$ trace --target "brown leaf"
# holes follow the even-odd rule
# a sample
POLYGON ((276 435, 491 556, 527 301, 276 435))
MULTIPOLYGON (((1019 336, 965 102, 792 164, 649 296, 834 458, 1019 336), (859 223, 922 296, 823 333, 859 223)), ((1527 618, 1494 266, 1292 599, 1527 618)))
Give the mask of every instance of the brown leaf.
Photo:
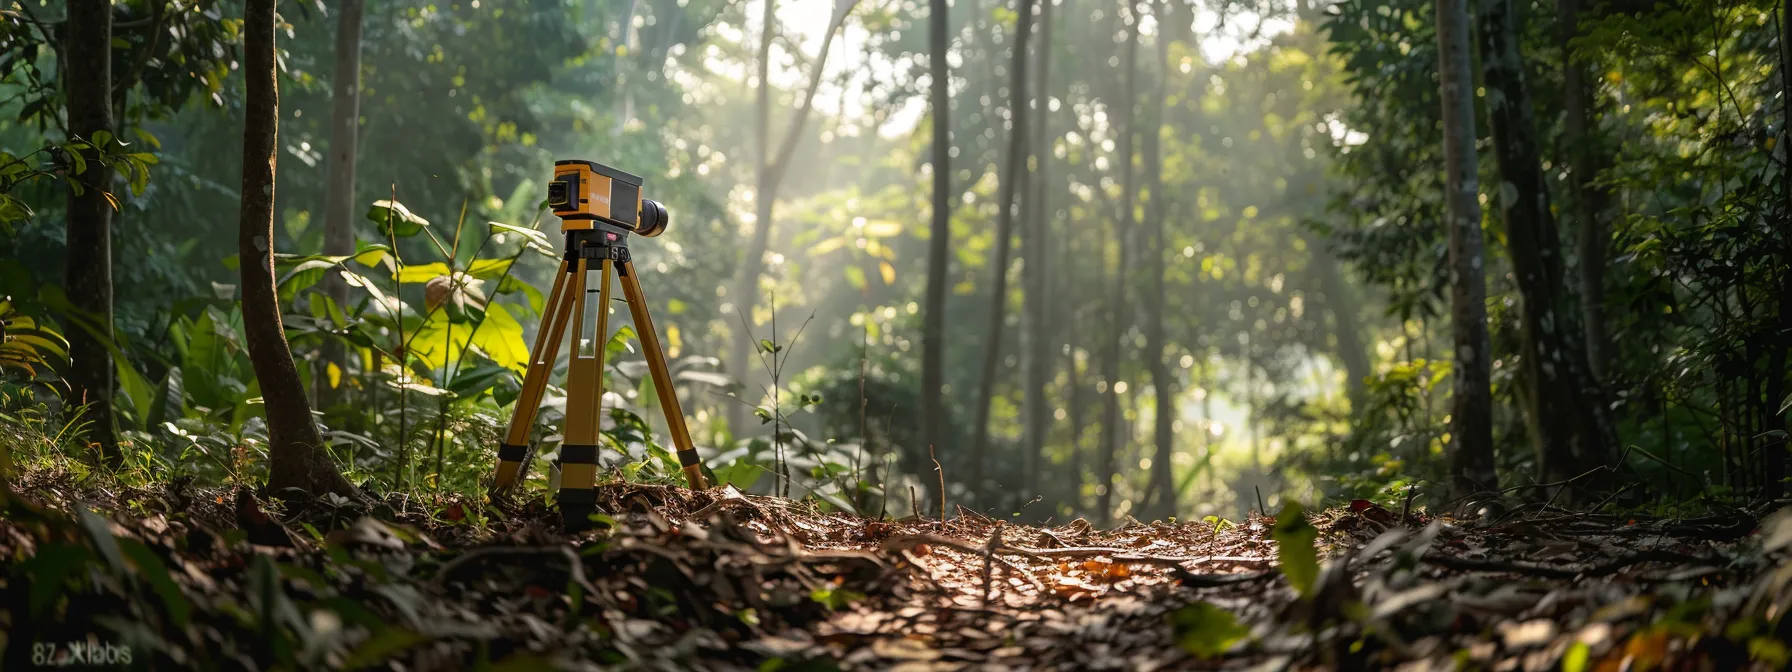
POLYGON ((900 639, 879 639, 874 641, 872 645, 873 652, 882 658, 899 660, 916 661, 932 661, 941 658, 941 652, 929 644, 913 638, 902 638, 900 639))

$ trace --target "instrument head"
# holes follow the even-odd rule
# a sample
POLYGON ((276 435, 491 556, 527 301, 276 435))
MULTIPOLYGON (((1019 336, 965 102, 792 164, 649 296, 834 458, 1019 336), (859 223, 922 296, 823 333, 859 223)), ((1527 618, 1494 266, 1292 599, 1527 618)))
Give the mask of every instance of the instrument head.
POLYGON ((654 237, 664 232, 669 223, 669 214, 661 203, 641 197, 642 178, 591 161, 581 160, 560 160, 555 163, 553 180, 548 184, 548 204, 556 216, 562 218, 562 231, 590 230, 598 220, 628 229, 643 237, 654 237))

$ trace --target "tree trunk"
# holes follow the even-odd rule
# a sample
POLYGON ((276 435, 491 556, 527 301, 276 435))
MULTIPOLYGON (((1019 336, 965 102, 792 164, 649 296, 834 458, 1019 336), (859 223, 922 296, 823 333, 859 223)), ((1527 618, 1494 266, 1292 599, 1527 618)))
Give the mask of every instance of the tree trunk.
POLYGON ((775 0, 763 0, 760 41, 756 61, 755 118, 755 146, 758 152, 754 195, 755 211, 754 234, 747 252, 743 254, 737 274, 732 302, 746 332, 733 339, 728 364, 742 389, 741 397, 748 404, 732 404, 727 407, 726 416, 730 431, 738 435, 745 431, 748 405, 757 405, 762 395, 753 393, 757 388, 753 383, 763 367, 755 356, 755 338, 749 327, 754 323, 753 306, 756 302, 759 274, 763 266, 764 251, 769 242, 769 226, 773 211, 768 182, 769 174, 765 169, 773 160, 770 141, 771 87, 769 80, 771 48, 775 32, 775 0))
POLYGON ((1170 3, 1166 0, 1156 0, 1155 12, 1160 27, 1155 37, 1159 87, 1151 104, 1151 119, 1142 136, 1141 147, 1150 196, 1147 215, 1151 222, 1148 271, 1151 275, 1151 292, 1148 298, 1146 335, 1147 364, 1152 382, 1154 399, 1154 452, 1147 491, 1156 493, 1156 497, 1148 497, 1141 517, 1147 520, 1163 519, 1177 514, 1176 495, 1173 477, 1174 431, 1177 409, 1166 351, 1164 313, 1166 304, 1165 273, 1165 223, 1169 195, 1163 184, 1160 134, 1170 80, 1169 55, 1169 38, 1163 27, 1168 25, 1170 3))
POLYGON ((1445 160, 1453 344, 1453 390, 1450 428, 1453 445, 1451 455, 1452 486, 1459 497, 1497 488, 1492 444, 1490 342, 1487 324, 1482 219, 1478 198, 1478 174, 1468 0, 1436 0, 1436 12, 1445 160))
POLYGON ((1563 91, 1566 116, 1563 135, 1578 224, 1578 277, 1581 307, 1590 371, 1595 378, 1603 380, 1606 374, 1608 344, 1603 310, 1606 251, 1610 235, 1607 218, 1610 195, 1607 189, 1594 183, 1604 166, 1594 133, 1594 103, 1587 65, 1576 58, 1569 42, 1579 34, 1578 18, 1581 0, 1557 0, 1564 62, 1563 91))
MULTIPOLYGON (((634 102, 633 87, 628 84, 624 66, 625 58, 636 55, 635 34, 632 20, 637 13, 637 0, 625 0, 624 9, 614 42, 624 48, 623 55, 611 54, 613 66, 612 75, 612 85, 617 93, 613 103, 615 111, 611 135, 615 136, 620 134, 633 114, 634 102)), ((766 7, 768 13, 774 4, 773 0, 767 0, 766 7)), ((764 89, 764 80, 762 76, 760 90, 764 89)))
POLYGON ((269 436, 269 492, 295 487, 314 494, 333 493, 352 497, 358 494, 332 463, 315 424, 283 331, 275 284, 272 247, 276 165, 278 103, 274 0, 247 0, 245 11, 243 70, 246 84, 239 243, 243 321, 249 355, 263 396, 269 436))
MULTIPOLYGON (((922 419, 925 440, 930 447, 939 447, 945 440, 945 406, 943 402, 944 328, 950 231, 950 128, 949 124, 948 3, 944 0, 930 0, 929 31, 930 66, 930 103, 932 118, 932 206, 923 330, 922 419)), ((935 497, 942 497, 945 493, 935 492, 935 497)))
POLYGON ((1029 219, 1023 238, 1023 310, 1024 324, 1023 361, 1025 382, 1023 416, 1024 473, 1021 495, 1023 499, 1039 494, 1039 475, 1048 425, 1049 402, 1045 389, 1052 378, 1048 308, 1049 288, 1048 264, 1049 246, 1048 231, 1051 218, 1049 192, 1046 186, 1046 166, 1051 154, 1048 96, 1052 29, 1052 3, 1045 0, 1040 8, 1040 38, 1036 47, 1037 77, 1034 96, 1032 138, 1028 144, 1032 174, 1028 182, 1027 204, 1023 209, 1029 219))
MULTIPOLYGON (((771 148, 769 130, 771 109, 769 75, 770 49, 775 21, 773 0, 765 0, 758 68, 758 85, 756 93, 756 134, 761 162, 756 172, 754 233, 739 265, 732 302, 746 325, 753 325, 753 309, 757 302, 760 278, 769 244, 777 192, 811 110, 834 41, 855 0, 838 1, 819 53, 811 66, 805 94, 789 121, 785 134, 775 151, 771 148)), ((758 388, 762 366, 755 355, 754 345, 758 341, 751 332, 733 340, 728 364, 748 395, 745 400, 756 405, 760 397, 751 393, 758 388)), ((745 426, 747 405, 733 404, 726 409, 729 428, 738 435, 745 426)))
MULTIPOLYGON (((355 213, 355 182, 358 139, 360 46, 364 0, 343 0, 338 7, 338 22, 335 49, 335 67, 332 84, 332 104, 331 135, 326 179, 325 228, 323 253, 327 255, 346 255, 355 253, 355 238, 352 227, 355 213)), ((327 367, 333 365, 342 371, 342 380, 346 380, 346 346, 333 339, 325 342, 322 355, 326 369, 317 386, 320 407, 328 408, 341 398, 339 389, 330 384, 327 367)), ((346 306, 349 298, 349 286, 340 276, 330 272, 323 280, 326 293, 339 306, 346 306)))
POLYGON ((1481 0, 1479 22, 1484 83, 1501 183, 1490 195, 1500 208, 1507 231, 1507 244, 1521 296, 1522 364, 1534 390, 1527 412, 1535 418, 1536 437, 1543 482, 1571 479, 1606 462, 1608 449, 1614 442, 1597 380, 1590 373, 1574 290, 1565 281, 1561 240, 1549 203, 1519 41, 1519 25, 1510 0, 1481 0))
POLYGON ((1372 365, 1368 347, 1363 340, 1362 329, 1358 313, 1359 301, 1350 285, 1346 281, 1335 257, 1325 241, 1311 235, 1308 239, 1308 249, 1312 251, 1312 261, 1324 294, 1324 308, 1331 315, 1336 343, 1336 355, 1346 374, 1346 389, 1352 412, 1360 414, 1366 407, 1366 380, 1372 373, 1372 365))
POLYGON ((1117 387, 1119 380, 1122 323, 1125 307, 1125 291, 1137 194, 1132 165, 1133 116, 1132 109, 1136 87, 1136 53, 1140 28, 1138 18, 1128 11, 1127 35, 1123 48, 1123 70, 1124 91, 1115 112, 1119 131, 1119 164, 1122 176, 1121 218, 1112 236, 1118 239, 1118 261, 1111 276, 1106 339, 1102 364, 1102 379, 1109 385, 1103 396, 1103 418, 1100 438, 1096 516, 1103 525, 1111 521, 1116 457, 1121 437, 1121 417, 1117 387))
MULTIPOLYGON (((113 322, 110 233, 113 208, 108 199, 114 173, 98 160, 98 151, 84 151, 86 170, 72 177, 82 186, 68 192, 66 239, 66 286, 69 302, 101 335, 79 328, 65 328, 72 363, 64 379, 70 384, 74 403, 87 404, 88 440, 99 445, 104 462, 117 467, 119 458, 112 408, 114 365, 105 341, 112 340, 113 322)), ((66 59, 67 121, 71 137, 94 142, 96 135, 113 133, 111 98, 111 3, 105 0, 71 0, 68 4, 65 41, 61 56, 66 59)))
POLYGON ((1011 65, 1009 145, 1000 185, 998 222, 991 305, 981 375, 968 483, 977 493, 982 489, 984 456, 988 447, 989 417, 1003 338, 1007 303, 1007 279, 1017 202, 1025 172, 1027 120, 1027 48, 1033 15, 1033 0, 1020 0, 1020 11, 1016 26, 1011 65))

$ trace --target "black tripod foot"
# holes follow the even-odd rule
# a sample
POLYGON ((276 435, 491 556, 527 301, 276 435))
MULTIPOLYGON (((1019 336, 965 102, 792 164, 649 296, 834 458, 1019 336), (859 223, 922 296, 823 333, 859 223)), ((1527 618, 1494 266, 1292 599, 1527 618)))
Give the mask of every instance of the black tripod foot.
POLYGON ((563 514, 564 527, 568 533, 578 533, 591 529, 594 525, 591 516, 595 511, 595 491, 591 489, 563 489, 559 493, 557 501, 563 514))

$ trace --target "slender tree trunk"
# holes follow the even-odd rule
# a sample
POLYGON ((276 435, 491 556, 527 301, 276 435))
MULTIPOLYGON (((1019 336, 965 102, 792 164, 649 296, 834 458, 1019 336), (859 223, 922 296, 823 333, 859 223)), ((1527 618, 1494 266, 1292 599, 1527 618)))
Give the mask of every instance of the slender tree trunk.
POLYGON ((1121 438, 1121 416, 1117 386, 1120 381, 1121 337, 1125 312, 1127 269, 1130 263, 1132 233, 1137 192, 1132 164, 1133 118, 1132 109, 1136 88, 1136 53, 1140 28, 1138 17, 1127 12, 1127 35, 1123 48, 1123 72, 1124 90, 1116 110, 1119 133, 1119 164, 1122 176, 1121 218, 1113 235, 1118 241, 1119 253, 1111 278, 1106 339, 1102 364, 1102 377, 1109 385, 1103 396, 1103 414, 1098 473, 1097 517, 1104 525, 1112 520, 1112 503, 1117 455, 1121 438))
POLYGON ((1490 342, 1487 324, 1483 242, 1478 176, 1468 0, 1436 0, 1436 8, 1449 230, 1449 253, 1453 344, 1453 391, 1451 415, 1451 484, 1459 497, 1496 488, 1497 484, 1492 445, 1490 342))
MULTIPOLYGON (((614 38, 615 44, 623 46, 622 55, 612 54, 614 87, 619 93, 615 102, 616 112, 611 132, 612 136, 620 134, 633 114, 634 102, 633 87, 628 85, 625 68, 625 58, 634 56, 635 52, 633 19, 636 14, 638 2, 634 0, 625 0, 624 8, 617 34, 614 38)), ((774 3, 773 0, 767 0, 766 7, 768 14, 774 3)), ((766 81, 761 76, 759 89, 764 90, 766 81)))
MULTIPOLYGON (((765 249, 769 244, 770 221, 774 213, 768 167, 773 160, 770 135, 771 87, 769 80, 771 48, 775 32, 775 0, 763 0, 760 40, 756 61, 755 116, 755 146, 758 153, 754 196, 755 212, 754 233, 748 248, 743 254, 734 287, 734 296, 730 298, 746 329, 754 324, 754 310, 765 249)), ((728 363, 743 390, 741 396, 748 404, 732 404, 727 407, 726 415, 730 431, 738 435, 745 433, 748 405, 757 405, 763 393, 754 383, 760 376, 762 365, 755 356, 755 335, 749 331, 732 340, 728 363)))
POLYGON ((1028 144, 1028 153, 1032 158, 1032 175, 1029 181, 1026 211, 1029 224, 1023 238, 1023 291, 1025 389, 1023 419, 1023 444, 1025 464, 1022 498, 1029 497, 1039 492, 1039 475, 1049 423, 1048 416, 1050 405, 1045 389, 1052 378, 1048 306, 1049 291, 1048 232, 1051 216, 1046 167, 1051 155, 1049 101, 1052 24, 1052 1, 1042 0, 1040 10, 1040 38, 1035 49, 1037 60, 1037 81, 1033 98, 1035 119, 1032 125, 1033 138, 1028 144))
POLYGON ((1325 241, 1309 236, 1308 249, 1312 251, 1312 261, 1324 294, 1324 308, 1331 315, 1336 346, 1336 354, 1346 373, 1346 388, 1352 411, 1360 413, 1366 406, 1366 380, 1372 373, 1372 365, 1368 347, 1364 342, 1358 313, 1359 301, 1352 287, 1346 282, 1337 260, 1325 241))
MULTIPOLYGON (((950 232, 950 159, 949 88, 950 74, 947 55, 949 41, 948 6, 946 0, 930 0, 929 31, 930 68, 930 103, 932 118, 932 206, 923 330, 922 419, 925 440, 929 446, 942 447, 946 437, 945 406, 943 402, 944 329, 950 232)), ((935 492, 935 497, 943 497, 944 492, 935 492)))
POLYGON ((1507 230, 1507 244, 1522 299, 1521 322, 1523 329, 1522 362, 1535 390, 1528 413, 1534 414, 1543 482, 1571 479, 1605 462, 1614 440, 1597 380, 1590 373, 1574 290, 1565 280, 1562 246, 1542 173, 1538 140, 1519 42, 1520 27, 1511 0, 1480 0, 1479 32, 1482 43, 1482 69, 1501 183, 1489 196, 1500 208, 1507 230))
MULTIPOLYGON (((1154 521, 1176 515, 1177 505, 1173 475, 1174 427, 1178 407, 1173 390, 1165 336, 1164 313, 1166 304, 1165 271, 1165 228, 1169 195, 1163 184, 1160 133, 1170 81, 1168 33, 1161 27, 1155 37, 1159 87, 1151 103, 1151 119, 1142 136, 1141 146, 1150 197, 1147 216, 1151 222, 1151 244, 1148 250, 1152 288, 1147 300, 1147 364, 1152 381, 1154 398, 1154 452, 1147 491, 1155 491, 1157 498, 1147 498, 1148 509, 1142 510, 1143 518, 1154 521)), ((1156 0, 1155 11, 1160 27, 1168 25, 1170 3, 1166 0, 1156 0)))
MULTIPOLYGON (((98 152, 84 151, 86 170, 73 177, 82 187, 68 191, 66 238, 66 291, 71 304, 101 335, 97 336, 81 328, 66 329, 71 365, 65 378, 72 388, 71 400, 87 404, 88 440, 99 445, 104 462, 117 467, 119 457, 112 408, 114 364, 104 341, 113 339, 113 320, 110 233, 113 208, 108 198, 114 176, 110 168, 98 161, 98 152)), ((63 68, 66 79, 68 128, 71 136, 92 142, 100 134, 114 132, 111 103, 111 3, 106 0, 70 0, 61 57, 68 59, 63 68)))
POLYGON ((1605 379, 1608 344, 1603 310, 1606 251, 1610 235, 1607 218, 1610 195, 1606 188, 1594 183, 1604 166, 1595 135, 1593 91, 1587 78, 1588 66, 1576 57, 1570 43, 1579 33, 1580 0, 1558 0, 1558 20, 1564 57, 1563 86, 1565 117, 1563 140, 1566 145, 1578 230, 1578 277, 1582 318, 1584 322, 1587 354, 1592 375, 1599 380, 1605 379))
MULTIPOLYGON (((1086 397, 1080 382, 1083 376, 1078 370, 1074 347, 1070 347, 1066 355, 1068 420, 1070 425, 1068 479, 1066 487, 1065 499, 1071 503, 1073 510, 1080 512, 1084 510, 1082 495, 1085 478, 1084 451, 1081 441, 1085 433, 1086 419, 1086 397)), ((1074 342, 1076 329, 1074 323, 1066 325, 1074 342)))
POLYGON ((274 0, 247 0, 245 11, 243 68, 246 84, 239 243, 243 320, 249 355, 263 396, 269 436, 269 492, 295 487, 314 494, 329 492, 352 497, 358 494, 332 463, 314 421, 283 331, 274 278, 272 241, 275 192, 278 105, 274 0))
MULTIPOLYGON (((988 446, 989 420, 1004 332, 1007 301, 1007 279, 1017 202, 1025 176, 1027 120, 1027 48, 1033 15, 1033 0, 1020 0, 1020 11, 1016 26, 1011 67, 1009 145, 1000 185, 998 222, 991 305, 980 382, 980 390, 974 430, 969 483, 976 492, 983 487, 983 462, 988 446)), ((1029 396, 1037 393, 1026 391, 1029 396)))
MULTIPOLYGON (((358 148, 360 46, 364 0, 343 0, 338 6, 338 23, 335 50, 336 63, 332 84, 332 118, 326 184, 324 255, 347 255, 355 252, 355 237, 353 232, 356 164, 358 148)), ((320 406, 327 408, 341 398, 339 390, 330 384, 327 367, 334 365, 342 372, 342 380, 346 380, 346 346, 338 340, 327 340, 324 346, 323 358, 326 369, 317 386, 320 406)), ((330 272, 324 279, 325 292, 339 306, 347 306, 350 289, 340 276, 330 272)))
MULTIPOLYGON (((809 69, 807 86, 802 99, 790 118, 785 132, 776 149, 772 149, 769 131, 771 111, 769 73, 770 49, 775 21, 773 0, 765 0, 759 57, 756 99, 756 139, 760 154, 760 165, 756 175, 754 232, 739 266, 731 301, 747 325, 754 325, 753 311, 758 299, 759 283, 774 221, 777 192, 811 110, 833 43, 853 5, 852 1, 837 4, 819 53, 809 69)), ((758 403, 762 368, 753 346, 759 340, 751 333, 746 333, 733 340, 728 364, 746 391, 745 400, 758 403)), ((726 412, 730 430, 738 435, 746 425, 747 405, 731 404, 726 412)))

